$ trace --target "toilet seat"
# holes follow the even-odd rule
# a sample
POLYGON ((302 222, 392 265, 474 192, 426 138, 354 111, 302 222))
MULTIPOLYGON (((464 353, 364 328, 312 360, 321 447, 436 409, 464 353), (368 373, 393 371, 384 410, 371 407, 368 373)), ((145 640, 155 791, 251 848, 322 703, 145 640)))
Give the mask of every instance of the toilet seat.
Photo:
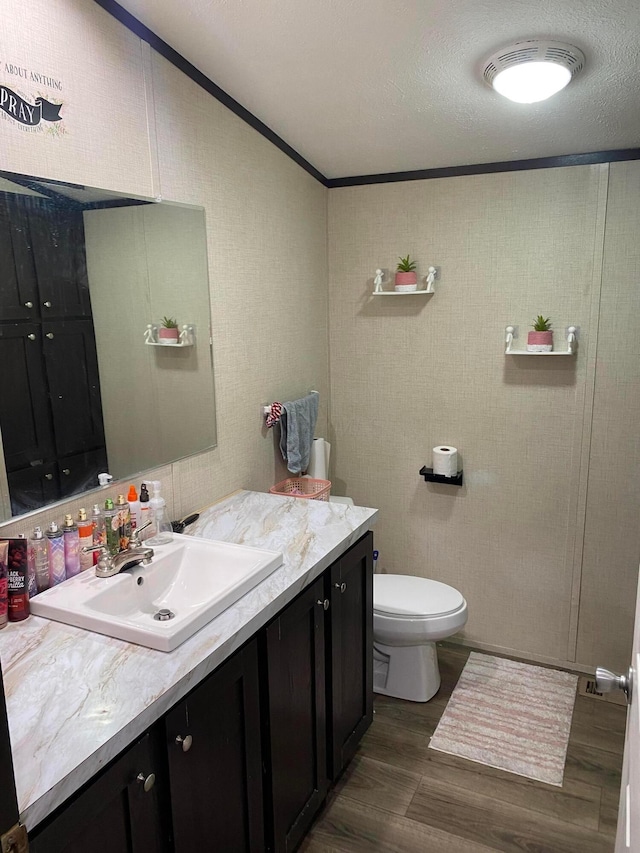
POLYGON ((374 585, 373 604, 375 613, 400 619, 437 618, 452 615, 467 607, 462 595, 454 588, 437 581, 420 577, 401 575, 374 575, 374 585))

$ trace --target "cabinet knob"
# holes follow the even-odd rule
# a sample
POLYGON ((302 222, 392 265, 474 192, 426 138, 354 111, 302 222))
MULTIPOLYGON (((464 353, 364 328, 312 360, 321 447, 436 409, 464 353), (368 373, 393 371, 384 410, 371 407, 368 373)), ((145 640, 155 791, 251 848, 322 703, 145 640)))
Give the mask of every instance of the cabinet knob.
POLYGON ((28 301, 24 303, 25 307, 26 307, 29 309, 33 308, 33 303, 30 301, 28 301))
POLYGON ((183 752, 188 752, 192 746, 193 740, 192 735, 187 735, 183 738, 182 736, 178 735, 175 739, 175 743, 182 746, 183 752))
POLYGON ((329 609, 330 604, 329 599, 318 599, 317 602, 318 605, 322 606, 325 611, 329 609))
POLYGON ((44 475, 46 480, 52 480, 53 478, 53 474, 49 473, 48 473, 44 475))
POLYGON ((334 585, 335 588, 340 590, 341 594, 345 592, 347 588, 347 586, 346 582, 338 583, 337 581, 334 585))
POLYGON ((147 776, 141 772, 136 777, 136 781, 143 785, 144 792, 148 792, 154 787, 156 776, 152 773, 147 776))
POLYGON ((29 340, 34 341, 36 340, 36 335, 32 333, 31 333, 27 335, 27 336, 29 340))
POLYGON ((67 476, 70 475, 70 469, 66 468, 62 470, 62 473, 67 476))
POLYGON ((48 300, 43 302, 43 306, 47 308, 51 308, 52 307, 52 303, 48 300))
POLYGON ((48 333, 46 333, 46 337, 51 340, 52 339, 54 338, 54 333, 50 332, 48 333))

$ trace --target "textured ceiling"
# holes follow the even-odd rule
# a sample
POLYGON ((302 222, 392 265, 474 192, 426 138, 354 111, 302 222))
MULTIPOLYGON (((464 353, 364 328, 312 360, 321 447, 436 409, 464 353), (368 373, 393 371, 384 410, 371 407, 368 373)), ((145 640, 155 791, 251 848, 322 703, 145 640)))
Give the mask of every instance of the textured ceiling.
POLYGON ((328 178, 543 157, 640 146, 640 2, 634 0, 426 0, 118 0, 130 12, 268 126, 328 178), (564 91, 545 103, 521 106, 505 100, 482 83, 483 61, 495 50, 517 40, 530 37, 551 38, 577 45, 586 55, 586 68, 564 91))

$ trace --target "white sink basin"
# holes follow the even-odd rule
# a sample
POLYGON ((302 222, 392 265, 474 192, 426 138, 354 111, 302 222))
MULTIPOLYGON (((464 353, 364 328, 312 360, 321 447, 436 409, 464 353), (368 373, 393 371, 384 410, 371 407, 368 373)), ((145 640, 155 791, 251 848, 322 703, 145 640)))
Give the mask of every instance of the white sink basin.
POLYGON ((171 651, 256 586, 283 563, 282 553, 229 543, 173 534, 173 543, 154 547, 155 554, 150 564, 138 566, 106 579, 96 578, 92 568, 34 597, 30 603, 33 614, 163 651, 171 651), (165 619, 158 619, 159 611, 169 611, 172 615, 165 619))

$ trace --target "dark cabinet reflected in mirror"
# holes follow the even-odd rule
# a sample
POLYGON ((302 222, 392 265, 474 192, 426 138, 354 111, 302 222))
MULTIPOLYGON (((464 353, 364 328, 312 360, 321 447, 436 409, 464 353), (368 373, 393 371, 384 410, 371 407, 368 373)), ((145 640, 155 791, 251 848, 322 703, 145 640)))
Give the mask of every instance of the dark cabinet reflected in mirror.
POLYGON ((107 470, 117 480, 215 446, 215 412, 209 324, 210 312, 204 213, 201 209, 122 198, 106 192, 0 173, 0 432, 3 452, 0 467, 0 521, 97 487, 97 474, 107 470), (179 324, 194 324, 193 347, 146 346, 145 330, 164 316, 176 317, 179 324))

